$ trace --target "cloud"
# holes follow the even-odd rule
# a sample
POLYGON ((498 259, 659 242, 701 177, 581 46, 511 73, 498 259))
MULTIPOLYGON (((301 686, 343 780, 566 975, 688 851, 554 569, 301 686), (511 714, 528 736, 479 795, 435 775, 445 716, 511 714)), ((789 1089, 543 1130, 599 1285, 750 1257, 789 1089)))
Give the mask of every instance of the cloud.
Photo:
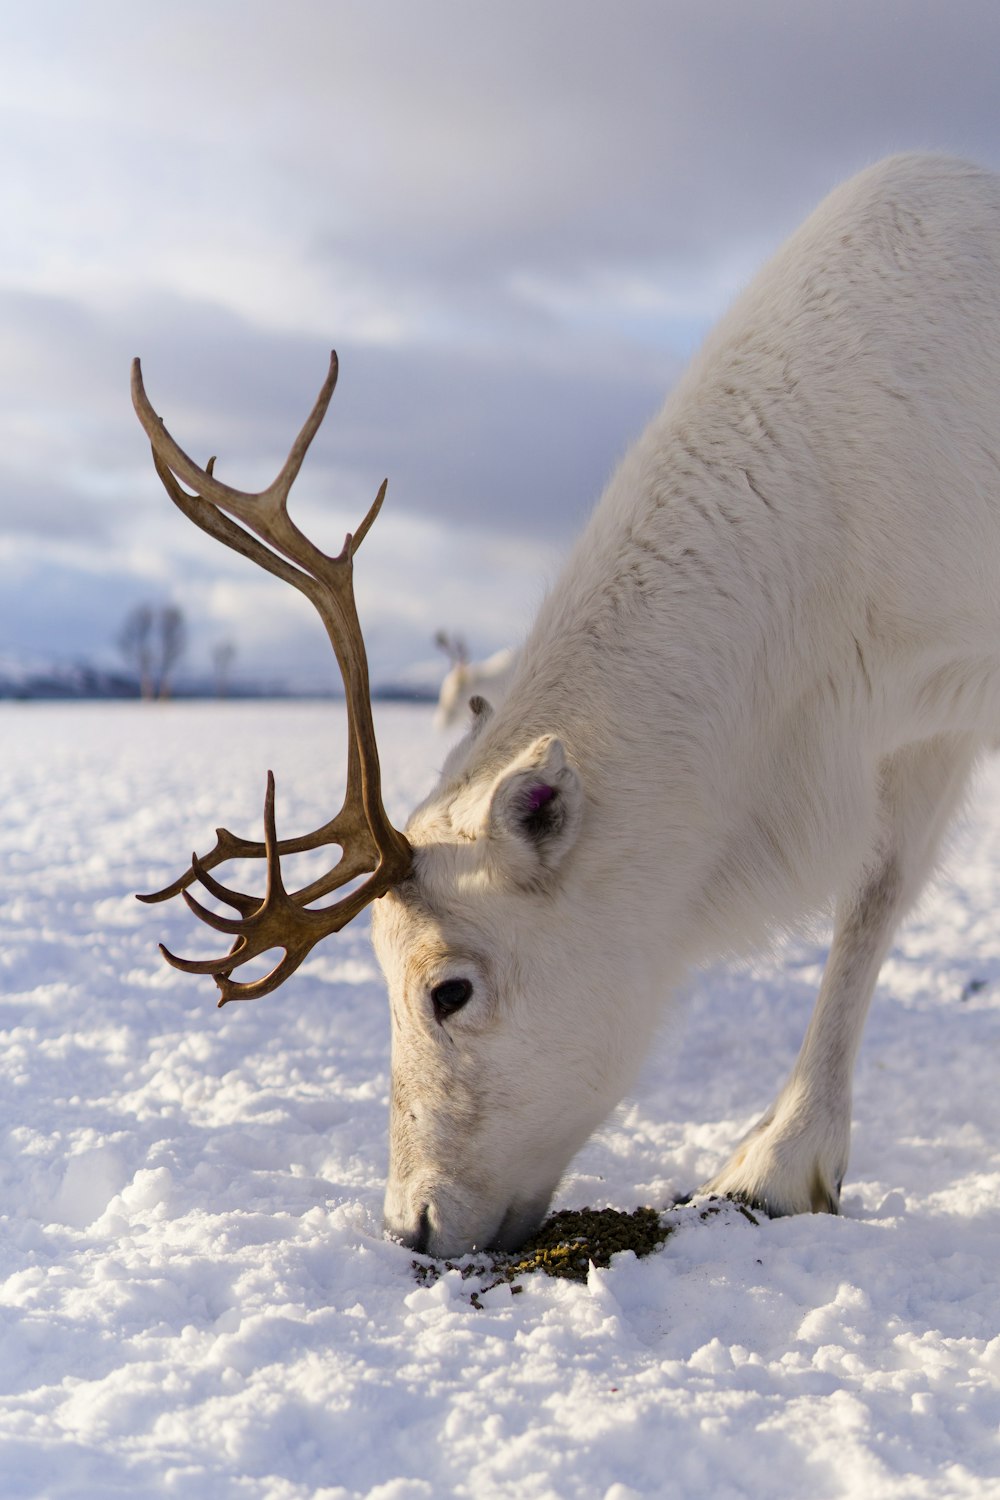
MULTIPOLYGON (((240 663, 278 677, 292 670, 328 681, 325 644, 303 645, 312 627, 299 600, 285 601, 281 586, 255 579, 251 565, 205 538, 173 509, 158 482, 128 395, 129 354, 140 345, 149 396, 179 441, 201 462, 218 452, 220 476, 241 488, 260 489, 276 474, 325 374, 328 351, 316 340, 252 327, 224 309, 162 296, 99 315, 70 299, 17 292, 0 299, 0 317, 13 335, 0 357, 2 534, 31 564, 21 584, 8 567, 2 640, 21 633, 36 648, 53 649, 60 637, 78 653, 106 656, 118 618, 137 597, 175 597, 204 627, 193 638, 206 644, 221 633, 244 638, 240 663)), ((372 623, 373 663, 390 676, 406 664, 390 633, 411 650, 417 628, 421 654, 437 626, 462 627, 486 651, 517 634, 559 544, 583 522, 623 445, 622 431, 638 429, 658 403, 669 359, 602 360, 596 346, 560 340, 558 361, 499 359, 486 350, 401 349, 343 346, 341 385, 294 492, 293 510, 308 533, 333 552, 365 513, 383 476, 390 476, 389 502, 367 549, 361 584, 372 623)))
POLYGON ((389 501, 358 574, 381 671, 398 672, 422 659, 429 630, 460 627, 484 651, 517 633, 552 566, 588 513, 618 455, 658 405, 688 352, 762 260, 834 183, 889 150, 926 146, 964 152, 1000 168, 1000 123, 994 98, 1000 11, 986 0, 754 4, 511 0, 493 9, 446 0, 290 0, 279 9, 261 0, 141 7, 118 0, 8 7, 0 66, 0 173, 6 210, 0 269, 0 582, 9 592, 0 619, 0 647, 65 638, 67 649, 105 650, 118 611, 137 595, 173 592, 205 617, 203 639, 225 629, 278 671, 327 669, 301 605, 193 531, 160 493, 127 398, 128 360, 141 353, 151 397, 180 441, 239 485, 258 487, 274 473, 317 390, 332 343, 342 355, 341 389, 297 487, 296 513, 334 548, 388 473, 389 501))
POLYGON ((4 82, 12 124, 4 173, 20 181, 19 206, 36 217, 35 274, 99 276, 161 286, 193 297, 253 299, 261 316, 308 303, 362 307, 377 324, 423 329, 433 301, 446 320, 461 308, 485 316, 511 271, 570 273, 595 264, 684 261, 741 242, 751 254, 781 235, 836 178, 899 146, 938 146, 998 158, 993 61, 1000 41, 1000 16, 990 4, 873 6, 863 0, 793 9, 783 3, 690 5, 624 0, 613 8, 552 0, 544 7, 518 0, 493 11, 451 3, 292 3, 276 18, 272 5, 221 0, 210 8, 182 2, 158 12, 98 0, 84 11, 49 0, 5 47, 4 82))

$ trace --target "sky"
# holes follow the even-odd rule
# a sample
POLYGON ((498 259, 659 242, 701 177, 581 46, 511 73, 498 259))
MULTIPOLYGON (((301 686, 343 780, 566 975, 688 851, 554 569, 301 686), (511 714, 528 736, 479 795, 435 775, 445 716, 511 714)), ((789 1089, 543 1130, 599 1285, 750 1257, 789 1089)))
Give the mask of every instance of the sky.
POLYGON ((150 399, 182 446, 238 487, 261 489, 276 473, 337 348, 342 374, 329 414, 293 492, 292 514, 324 550, 337 551, 387 475, 388 500, 356 563, 356 590, 375 681, 434 679, 446 666, 431 642, 438 628, 464 634, 476 656, 517 641, 624 449, 656 410, 701 337, 762 262, 832 186, 881 156, 903 149, 949 150, 1000 169, 1000 111, 995 100, 1000 11, 990 0, 910 3, 672 0, 509 0, 490 6, 450 0, 248 0, 169 4, 0 1, 0 658, 122 663, 115 643, 127 610, 141 601, 178 603, 189 622, 188 670, 204 671, 221 641, 236 646, 235 673, 305 688, 332 687, 336 674, 322 628, 300 596, 192 528, 161 491, 128 397, 129 360, 140 354, 150 399))

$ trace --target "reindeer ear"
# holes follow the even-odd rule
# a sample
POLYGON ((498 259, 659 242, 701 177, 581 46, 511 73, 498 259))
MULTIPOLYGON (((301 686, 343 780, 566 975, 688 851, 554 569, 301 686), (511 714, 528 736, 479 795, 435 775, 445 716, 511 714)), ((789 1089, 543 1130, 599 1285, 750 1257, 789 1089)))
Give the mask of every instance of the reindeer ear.
POLYGON ((471 735, 474 740, 493 716, 494 710, 492 705, 483 696, 476 694, 469 699, 468 707, 472 715, 471 735))
POLYGON ((494 785, 488 816, 488 832, 498 854, 517 883, 530 885, 555 872, 577 839, 583 811, 583 788, 577 772, 567 763, 561 742, 550 736, 543 736, 521 755, 494 785))

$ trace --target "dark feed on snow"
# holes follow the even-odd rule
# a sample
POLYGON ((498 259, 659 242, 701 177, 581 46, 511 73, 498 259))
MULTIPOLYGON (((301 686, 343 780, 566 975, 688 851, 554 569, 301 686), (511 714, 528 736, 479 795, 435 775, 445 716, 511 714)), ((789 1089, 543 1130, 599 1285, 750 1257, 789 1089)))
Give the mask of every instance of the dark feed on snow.
MULTIPOLYGON (((598 1210, 588 1208, 567 1210, 551 1215, 517 1253, 489 1252, 474 1258, 465 1256, 460 1266, 451 1261, 412 1261, 416 1277, 423 1285, 436 1281, 445 1270, 458 1270, 464 1279, 479 1277, 493 1278, 479 1290, 487 1290, 504 1282, 511 1283, 512 1292, 520 1292, 519 1279, 536 1270, 550 1276, 586 1282, 590 1264, 606 1268, 614 1255, 630 1249, 638 1258, 656 1251, 672 1231, 657 1210, 642 1206, 631 1213, 609 1208, 598 1210)), ((472 1292, 471 1301, 477 1306, 478 1292, 472 1292)))

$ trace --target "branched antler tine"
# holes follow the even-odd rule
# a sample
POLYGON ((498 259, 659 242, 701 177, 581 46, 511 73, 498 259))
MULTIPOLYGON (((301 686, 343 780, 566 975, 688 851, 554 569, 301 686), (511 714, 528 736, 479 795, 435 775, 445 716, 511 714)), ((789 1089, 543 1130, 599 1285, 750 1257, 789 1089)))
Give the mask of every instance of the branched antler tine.
POLYGON ((356 554, 369 530, 380 512, 387 491, 388 479, 386 478, 382 483, 376 496, 367 514, 356 530, 345 539, 345 549, 352 558, 356 554))
POLYGON ((264 838, 266 853, 267 883, 266 888, 266 903, 281 899, 287 895, 281 874, 275 818, 275 779, 272 771, 268 769, 264 811, 264 838))
POLYGON ((191 912, 203 922, 214 930, 234 936, 243 936, 247 918, 242 917, 236 918, 226 918, 211 911, 190 894, 189 890, 185 890, 180 894, 191 912))
POLYGON ((221 960, 213 975, 220 991, 219 1007, 230 1001, 260 998, 280 986, 301 964, 318 941, 348 923, 372 898, 361 890, 326 912, 300 912, 303 929, 296 937, 284 932, 280 937, 271 933, 266 913, 257 914, 263 924, 260 932, 247 936, 245 949, 241 947, 238 956, 221 960), (275 947, 284 947, 284 955, 269 973, 254 981, 235 981, 230 978, 231 969, 275 947))
MULTIPOLYGON (((243 917, 250 917, 260 906, 264 898, 237 891, 225 886, 211 875, 198 855, 193 853, 190 873, 211 895, 240 911, 243 917)), ((183 888, 182 895, 190 901, 189 892, 183 888)))
MULTIPOLYGON (((137 894, 137 899, 147 904, 159 903, 183 894, 197 880, 213 895, 248 915, 257 910, 263 898, 237 892, 214 880, 208 873, 210 869, 232 858, 266 858, 265 845, 259 842, 241 841, 242 847, 226 851, 218 846, 203 857, 193 857, 191 866, 169 885, 155 892, 137 894)), ((305 906, 326 895, 371 869, 377 864, 378 853, 373 844, 370 849, 346 850, 333 868, 293 894, 293 900, 305 906)), ((354 836, 354 830, 338 829, 338 820, 333 820, 310 835, 278 840, 278 855, 293 854, 334 844, 343 845, 340 839, 354 836)))
POLYGON ((215 478, 211 471, 201 467, 185 452, 171 435, 151 404, 145 391, 140 361, 137 357, 132 360, 131 375, 131 394, 134 407, 153 449, 154 456, 181 478, 203 499, 213 504, 222 504, 229 500, 247 498, 239 492, 215 478))
MULTIPOLYGON (((243 923, 219 918, 210 913, 203 917, 216 930, 239 934, 229 954, 213 960, 187 960, 179 958, 160 945, 164 957, 175 967, 187 973, 212 975, 220 990, 220 1006, 231 1000, 259 998, 280 986, 301 964, 318 940, 345 927, 383 888, 376 873, 359 889, 351 893, 331 908, 314 911, 295 906, 292 898, 282 890, 279 902, 262 907, 243 923), (273 948, 284 948, 284 955, 270 973, 255 981, 243 982, 230 980, 232 970, 273 948), (287 924, 279 931, 282 920, 287 924)), ((188 904, 201 916, 198 903, 183 892, 188 904)))
MULTIPOLYGON (((333 870, 296 894, 296 899, 304 903, 314 900, 374 866, 377 861, 377 853, 365 821, 347 817, 343 808, 334 818, 309 833, 278 840, 279 855, 302 853, 335 844, 345 852, 333 870), (349 838, 352 846, 349 852, 345 845, 349 838)), ((222 826, 216 829, 216 845, 204 855, 193 859, 190 867, 170 884, 155 892, 137 894, 137 900, 150 904, 172 899, 198 879, 221 900, 229 900, 231 893, 225 886, 216 891, 204 877, 208 871, 231 859, 263 859, 267 855, 263 841, 243 839, 222 826)), ((347 807, 360 796, 360 775, 353 739, 349 745, 347 807)), ((260 899, 246 896, 254 910, 260 899)))
POLYGON ((156 455, 166 467, 191 487, 201 499, 234 513, 249 524, 253 524, 253 502, 260 502, 257 508, 269 514, 284 507, 291 486, 300 469, 306 453, 323 420, 337 381, 338 363, 336 353, 332 350, 328 372, 312 409, 294 442, 285 462, 274 481, 261 492, 242 492, 215 478, 212 468, 202 468, 185 452, 171 435, 149 401, 144 388, 140 360, 136 358, 132 361, 131 386, 133 405, 156 455))
MULTIPOLYGON (((288 485, 275 491, 275 484, 259 493, 237 491, 214 477, 215 457, 202 469, 177 445, 147 399, 137 361, 133 362, 133 403, 150 440, 155 470, 174 504, 203 531, 304 593, 322 614, 324 592, 315 575, 325 558, 288 517, 286 506, 288 485), (174 470, 197 492, 191 495, 180 486, 174 470), (237 524, 226 511, 236 514, 245 525, 237 524)), ((309 443, 326 409, 332 390, 329 375, 312 414, 293 450, 296 474, 309 443)), ((280 483, 288 465, 278 474, 280 483)))
POLYGON ((298 968, 318 941, 348 924, 381 890, 375 888, 377 877, 373 876, 365 885, 326 911, 298 911, 298 936, 283 934, 281 938, 267 936, 263 933, 249 943, 245 952, 241 949, 236 961, 228 960, 233 968, 272 947, 284 946, 284 956, 270 973, 255 981, 243 982, 231 980, 228 971, 218 970, 214 976, 221 995, 219 1006, 233 1000, 259 998, 277 988, 298 968))
POLYGON ((277 477, 264 493, 278 496, 284 504, 292 484, 297 476, 309 448, 324 418, 336 385, 339 371, 339 364, 336 352, 331 350, 328 372, 312 409, 291 447, 288 457, 277 477))
POLYGON ((220 973, 213 976, 220 992, 219 1009, 231 1001, 241 1001, 261 998, 279 987, 300 965, 306 955, 307 950, 294 957, 286 953, 274 968, 266 975, 255 981, 235 981, 230 979, 228 973, 220 973))
POLYGON ((191 960, 182 958, 172 953, 162 943, 158 945, 162 955, 169 964, 180 971, 191 974, 212 976, 217 978, 228 974, 234 965, 246 961, 241 955, 242 950, 239 939, 230 955, 210 960, 191 960))
MULTIPOLYGON (((267 892, 264 898, 254 897, 229 889, 213 878, 202 866, 196 854, 192 856, 192 872, 210 893, 241 912, 240 918, 227 918, 210 910, 184 889, 180 893, 189 909, 213 930, 242 938, 242 946, 248 949, 240 963, 245 961, 264 949, 252 940, 253 918, 258 914, 263 917, 273 906, 296 898, 288 896, 281 875, 275 819, 275 779, 270 769, 267 774, 267 784, 264 813, 267 868, 267 892)), ((271 939, 263 939, 267 946, 272 946, 271 939)))
POLYGON ((186 887, 194 881, 193 873, 190 869, 166 887, 154 892, 136 893, 136 899, 146 904, 152 904, 171 899, 177 895, 181 894, 186 887))
POLYGON ((377 851, 371 856, 367 853, 353 853, 346 849, 341 858, 333 868, 304 887, 291 893, 291 897, 297 904, 305 906, 338 889, 363 874, 370 873, 378 861, 377 851))
POLYGON ((216 507, 212 498, 185 493, 155 447, 153 451, 154 468, 173 502, 197 526, 215 539, 249 559, 305 594, 318 609, 319 589, 314 578, 275 552, 216 507))
MULTIPOLYGON (((252 844, 248 841, 242 841, 245 847, 237 849, 225 849, 220 842, 203 857, 193 856, 191 864, 187 870, 165 887, 151 893, 137 893, 136 899, 146 904, 153 904, 168 900, 182 893, 196 881, 200 881, 212 894, 242 910, 240 902, 232 899, 236 895, 249 904, 249 909, 254 910, 260 903, 260 899, 232 891, 216 882, 218 889, 214 888, 207 871, 232 858, 263 858, 265 854, 263 843, 252 844)), ((217 830, 221 834, 226 834, 227 830, 217 830)))

